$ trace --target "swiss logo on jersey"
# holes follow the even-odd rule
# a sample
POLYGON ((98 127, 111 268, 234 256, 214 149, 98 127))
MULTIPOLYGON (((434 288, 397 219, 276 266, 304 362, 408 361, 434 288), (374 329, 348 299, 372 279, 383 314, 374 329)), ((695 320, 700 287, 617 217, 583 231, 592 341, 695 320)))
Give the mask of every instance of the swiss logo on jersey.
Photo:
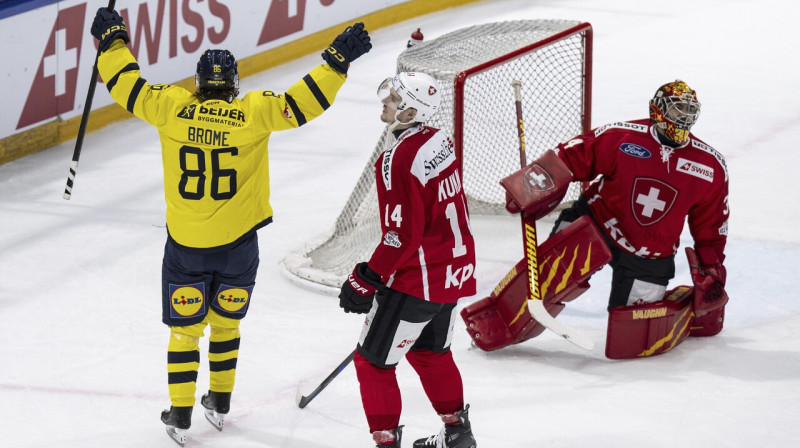
POLYGON ((677 171, 691 175, 712 183, 714 179, 714 169, 706 165, 682 158, 679 158, 677 162, 677 171))
POLYGON ((555 184, 550 174, 537 164, 533 164, 525 173, 525 186, 531 191, 548 191, 554 188, 555 184))
POLYGON ((632 214, 640 225, 645 226, 651 225, 661 220, 669 211, 675 202, 678 192, 675 188, 660 180, 649 178, 637 178, 633 184, 631 199, 631 206, 632 214))
POLYGON ((74 109, 84 24, 86 2, 59 11, 33 81, 24 107, 17 124, 18 129, 53 118, 74 109))

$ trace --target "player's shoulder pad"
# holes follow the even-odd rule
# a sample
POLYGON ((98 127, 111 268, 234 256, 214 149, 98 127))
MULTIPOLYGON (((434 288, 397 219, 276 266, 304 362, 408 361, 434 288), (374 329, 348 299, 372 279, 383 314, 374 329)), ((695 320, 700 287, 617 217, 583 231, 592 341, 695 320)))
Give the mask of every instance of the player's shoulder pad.
POLYGON ((637 123, 629 122, 624 122, 620 121, 604 125, 595 129, 594 133, 595 137, 599 137, 602 134, 608 131, 619 130, 632 131, 644 133, 648 133, 649 126, 637 123))
POLYGON ((692 136, 691 139, 691 146, 713 156, 717 161, 722 168, 725 174, 725 180, 728 181, 728 171, 726 161, 723 155, 712 147, 704 142, 692 136))
POLYGON ((423 185, 427 185, 428 181, 435 178, 453 163, 456 161, 455 147, 452 140, 447 133, 439 129, 426 126, 423 126, 417 136, 421 141, 411 166, 411 172, 423 185))

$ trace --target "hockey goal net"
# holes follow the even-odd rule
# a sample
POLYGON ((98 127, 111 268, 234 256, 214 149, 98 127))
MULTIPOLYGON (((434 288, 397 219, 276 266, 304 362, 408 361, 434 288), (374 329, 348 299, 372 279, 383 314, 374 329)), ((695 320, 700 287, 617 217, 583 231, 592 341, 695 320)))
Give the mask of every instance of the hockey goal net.
MULTIPOLYGON (((424 72, 439 80, 442 93, 440 110, 426 124, 446 130, 453 136, 455 148, 462 165, 463 186, 468 197, 470 214, 505 214, 505 193, 498 180, 520 169, 519 148, 512 80, 522 80, 522 101, 528 163, 537 158, 546 150, 590 128, 592 29, 590 24, 563 20, 524 20, 477 25, 457 30, 406 49, 397 58, 397 72, 408 71, 424 72)), ((286 256, 283 262, 286 270, 306 285, 330 292, 339 287, 357 262, 367 260, 380 240, 380 227, 373 165, 380 154, 395 142, 387 127, 383 133, 335 224, 331 233, 286 256)), ((579 195, 579 184, 573 184, 564 202, 572 202, 579 195)))

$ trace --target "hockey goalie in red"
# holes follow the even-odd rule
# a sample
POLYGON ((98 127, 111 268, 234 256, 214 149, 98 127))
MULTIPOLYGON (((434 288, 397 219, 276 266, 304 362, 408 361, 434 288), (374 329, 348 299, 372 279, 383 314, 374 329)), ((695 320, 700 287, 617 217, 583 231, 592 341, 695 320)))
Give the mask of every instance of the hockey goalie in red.
POLYGON ((381 120, 388 124, 396 139, 394 145, 379 156, 375 164, 375 171, 382 236, 369 261, 358 264, 341 288, 340 305, 346 312, 367 313, 354 359, 363 405, 370 431, 378 448, 400 447, 401 396, 394 369, 404 356, 414 368, 433 407, 444 423, 441 433, 414 442, 413 447, 472 448, 476 446, 464 401, 461 376, 450 351, 458 298, 476 293, 474 244, 460 170, 451 139, 442 130, 423 125, 438 109, 441 98, 439 83, 432 77, 424 73, 404 72, 384 81, 377 91, 383 105, 381 120))
MULTIPOLYGON (((614 359, 643 357, 663 353, 673 348, 688 336, 711 336, 721 331, 728 296, 725 291, 726 271, 723 265, 728 223, 728 174, 724 156, 689 132, 699 116, 700 106, 695 90, 677 79, 660 87, 650 102, 650 118, 605 125, 561 144, 538 160, 500 183, 507 189, 508 210, 537 218, 552 210, 552 198, 545 202, 527 185, 523 174, 533 172, 531 166, 561 165, 568 175, 553 176, 556 185, 565 185, 570 181, 592 181, 574 204, 560 213, 550 237, 540 248, 541 257, 564 256, 565 248, 578 254, 578 241, 608 245, 612 271, 606 356, 614 359), (675 275, 675 255, 680 246, 680 236, 687 220, 695 247, 685 249, 694 287, 679 286, 667 292, 668 283, 675 275), (562 235, 585 235, 586 224, 590 230, 600 229, 601 238, 577 237, 568 238, 562 235), (585 226, 576 230, 579 221, 585 226)), ((525 302, 526 296, 515 292, 514 278, 507 277, 490 297, 472 304, 462 312, 476 345, 491 351, 542 333, 541 325, 521 325, 508 317, 525 302)), ((563 277, 568 294, 553 291, 543 297, 546 308, 554 316, 564 308, 564 302, 574 299, 588 288, 588 276, 602 266, 593 266, 591 272, 579 279, 563 277)), ((557 264, 547 258, 540 264, 540 278, 553 279, 557 264)))

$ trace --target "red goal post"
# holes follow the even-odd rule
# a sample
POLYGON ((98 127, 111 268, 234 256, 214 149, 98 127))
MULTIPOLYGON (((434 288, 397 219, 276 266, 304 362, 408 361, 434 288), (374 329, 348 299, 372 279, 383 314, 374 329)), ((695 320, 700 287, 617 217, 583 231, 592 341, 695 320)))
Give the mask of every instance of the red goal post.
MULTIPOLYGON (((460 29, 406 49, 397 58, 397 72, 410 71, 424 72, 439 80, 442 96, 441 108, 426 124, 446 130, 453 136, 455 148, 462 167, 463 185, 469 201, 470 214, 505 214, 505 194, 498 180, 520 169, 514 97, 511 80, 522 80, 523 109, 528 163, 537 158, 545 151, 574 136, 589 131, 591 121, 592 31, 591 24, 574 21, 539 19, 480 24, 460 29)), ((368 259, 380 236, 373 165, 378 156, 395 142, 387 127, 382 135, 330 233, 287 255, 283 263, 290 278, 306 286, 329 292, 336 291, 355 263, 368 259)), ((577 198, 580 186, 576 182, 567 193, 566 204, 577 198)))

